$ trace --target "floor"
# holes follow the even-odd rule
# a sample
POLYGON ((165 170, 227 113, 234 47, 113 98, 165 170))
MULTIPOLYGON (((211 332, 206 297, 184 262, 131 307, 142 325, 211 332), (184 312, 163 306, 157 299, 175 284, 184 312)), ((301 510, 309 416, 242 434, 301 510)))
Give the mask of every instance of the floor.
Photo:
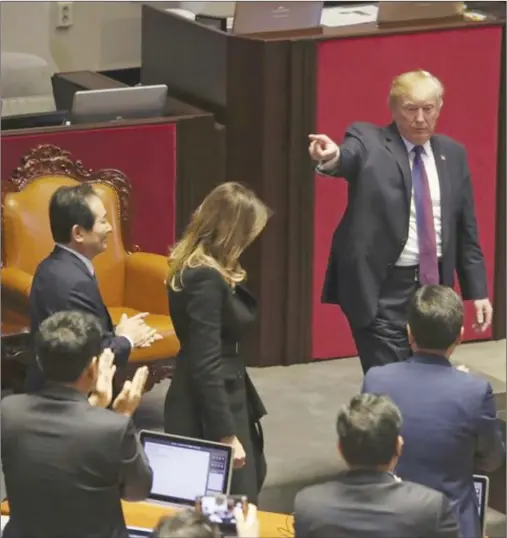
MULTIPOLYGON (((268 416, 263 419, 263 424, 269 470, 267 484, 280 482, 285 474, 285 467, 290 465, 289 446, 292 454, 295 447, 301 447, 302 454, 298 455, 302 474, 307 466, 319 469, 315 459, 316 450, 320 458, 336 458, 334 424, 338 408, 357 393, 362 381, 362 372, 357 358, 350 358, 283 367, 275 367, 250 370, 251 376, 268 410, 268 416)), ((453 361, 464 365, 488 378, 498 396, 505 395, 506 373, 506 341, 476 343, 463 345, 457 350, 453 361)), ((161 429, 163 422, 163 400, 169 383, 162 383, 144 397, 135 417, 136 426, 147 429, 161 429)), ((328 468, 329 464, 322 463, 322 468, 328 468)))
MULTIPOLYGON (((357 393, 362 381, 362 372, 357 357, 299 365, 250 370, 251 376, 269 412, 268 416, 263 419, 263 424, 268 464, 268 476, 259 503, 261 509, 288 513, 292 512, 292 501, 296 493, 303 487, 329 478, 330 474, 343 468, 343 463, 337 454, 334 424, 338 408, 357 393)), ((488 379, 492 385, 499 409, 505 409, 506 365, 506 341, 467 344, 460 346, 453 357, 453 362, 466 365, 473 372, 488 379)), ((163 401, 168 383, 158 386, 145 397, 135 417, 137 427, 152 429, 162 429, 163 413, 163 401)), ((492 511, 488 516, 488 533, 490 537, 506 538, 505 516, 492 511)))
MULTIPOLYGON (((350 358, 299 365, 261 369, 251 369, 251 376, 269 412, 263 421, 268 467, 268 476, 260 501, 260 508, 265 510, 291 512, 293 495, 304 485, 322 480, 343 467, 335 448, 334 422, 338 408, 358 392, 363 378, 358 359, 350 358)), ((498 399, 497 404, 501 409, 505 409, 506 361, 506 341, 462 345, 456 352, 453 361, 467 366, 478 374, 488 378, 498 399)), ((145 396, 134 418, 138 429, 162 429, 163 419, 163 402, 168 385, 165 381, 145 396)), ((505 529, 505 518, 494 513, 495 526, 505 529)), ((497 528, 490 536, 505 536, 504 530, 499 532, 497 528)))

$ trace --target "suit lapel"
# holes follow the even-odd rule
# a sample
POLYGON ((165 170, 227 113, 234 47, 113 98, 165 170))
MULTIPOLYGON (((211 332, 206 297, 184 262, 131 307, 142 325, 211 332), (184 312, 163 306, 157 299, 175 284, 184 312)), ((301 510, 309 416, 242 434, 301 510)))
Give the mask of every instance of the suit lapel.
POLYGON ((407 149, 399 134, 395 124, 394 123, 385 128, 385 143, 387 150, 393 154, 401 173, 405 188, 406 201, 410 207, 412 192, 412 177, 407 149))
POLYGON ((52 254, 55 258, 64 259, 69 263, 70 263, 78 270, 92 280, 96 288, 97 301, 100 301, 109 330, 112 332, 114 328, 109 312, 103 301, 97 279, 94 274, 93 276, 88 268, 77 256, 65 249, 55 246, 52 254))
POLYGON ((65 249, 61 248, 57 245, 54 249, 51 255, 52 256, 57 259, 63 260, 67 263, 71 263, 74 267, 89 278, 94 280, 94 276, 90 272, 88 268, 77 256, 65 249))
POLYGON ((449 222, 450 209, 449 204, 451 199, 450 184, 450 177, 445 153, 443 151, 442 145, 438 135, 432 137, 431 144, 436 166, 440 188, 441 205, 442 247, 442 252, 445 251, 446 242, 449 236, 449 230, 450 220, 449 222))

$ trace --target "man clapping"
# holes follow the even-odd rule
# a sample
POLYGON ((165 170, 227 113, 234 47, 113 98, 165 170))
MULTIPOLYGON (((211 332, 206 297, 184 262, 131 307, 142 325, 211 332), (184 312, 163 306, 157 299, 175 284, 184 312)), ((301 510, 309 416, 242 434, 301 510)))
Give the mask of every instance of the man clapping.
POLYGON ((109 409, 112 398, 112 381, 115 370, 113 353, 108 349, 101 354, 103 333, 99 321, 92 315, 74 311, 55 313, 43 322, 36 337, 37 361, 46 381, 45 387, 36 393, 7 396, 1 403, 1 444, 3 468, 10 511, 10 519, 3 533, 5 538, 90 538, 125 538, 127 534, 120 499, 137 501, 146 498, 151 488, 153 476, 131 418, 140 400, 148 374, 147 367, 139 368, 131 382, 127 381, 109 409))

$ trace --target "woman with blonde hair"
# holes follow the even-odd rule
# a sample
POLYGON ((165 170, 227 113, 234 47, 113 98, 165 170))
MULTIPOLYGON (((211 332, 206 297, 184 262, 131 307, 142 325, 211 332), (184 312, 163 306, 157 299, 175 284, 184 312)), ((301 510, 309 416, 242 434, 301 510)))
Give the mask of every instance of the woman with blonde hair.
POLYGON ((241 254, 263 230, 269 217, 267 207, 252 191, 237 183, 230 182, 217 186, 205 199, 195 212, 182 238, 171 251, 169 261, 168 295, 171 316, 181 347, 172 381, 165 400, 165 432, 226 443, 234 447, 234 469, 231 486, 231 494, 246 495, 255 505, 266 474, 266 464, 263 451, 263 439, 260 420, 267 412, 247 373, 241 353, 240 338, 256 316, 257 302, 244 285, 246 274, 239 261, 241 254))

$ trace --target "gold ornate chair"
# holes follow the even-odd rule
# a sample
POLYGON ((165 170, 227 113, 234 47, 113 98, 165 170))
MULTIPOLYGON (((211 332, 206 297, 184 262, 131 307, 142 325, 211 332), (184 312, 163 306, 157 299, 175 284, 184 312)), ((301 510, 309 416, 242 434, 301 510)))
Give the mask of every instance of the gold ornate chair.
POLYGON ((139 252, 130 242, 130 210, 131 186, 124 174, 117 170, 107 169, 94 171, 86 169, 80 161, 74 161, 69 152, 52 145, 41 145, 29 152, 10 178, 2 178, 2 266, 1 273, 2 295, 2 325, 10 325, 12 319, 25 319, 28 326, 28 300, 32 279, 38 263, 51 252, 54 246, 50 231, 48 211, 50 197, 58 187, 83 182, 92 183, 105 204, 113 230, 109 240, 107 250, 94 260, 97 278, 103 299, 109 311, 114 324, 118 323, 123 312, 130 316, 138 312, 149 312, 146 322, 164 337, 150 348, 133 350, 126 373, 129 377, 137 367, 145 364, 149 366, 151 374, 148 389, 169 375, 172 361, 180 347, 169 315, 166 285, 168 267, 166 258, 160 255, 139 252))

